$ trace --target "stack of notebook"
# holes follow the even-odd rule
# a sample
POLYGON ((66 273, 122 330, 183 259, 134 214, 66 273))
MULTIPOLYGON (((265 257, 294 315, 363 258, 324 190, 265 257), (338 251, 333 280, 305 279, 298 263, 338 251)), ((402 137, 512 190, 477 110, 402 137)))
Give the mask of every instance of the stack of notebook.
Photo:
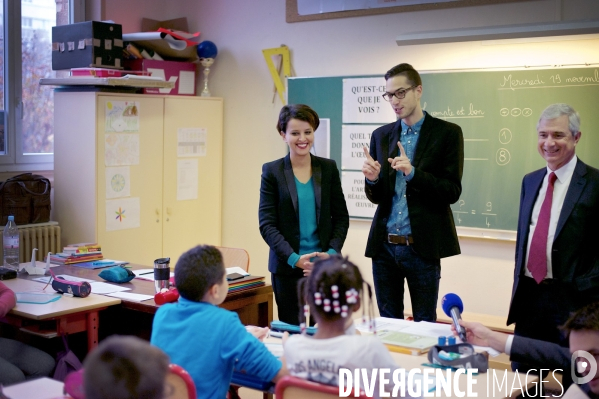
POLYGON ((65 246, 62 253, 59 253, 50 255, 50 261, 54 264, 72 264, 102 260, 103 256, 101 246, 96 243, 80 243, 78 244, 72 244, 65 246))
POLYGON ((242 278, 229 282, 229 286, 228 293, 237 292, 266 285, 265 284, 265 277, 255 276, 249 275, 242 278))

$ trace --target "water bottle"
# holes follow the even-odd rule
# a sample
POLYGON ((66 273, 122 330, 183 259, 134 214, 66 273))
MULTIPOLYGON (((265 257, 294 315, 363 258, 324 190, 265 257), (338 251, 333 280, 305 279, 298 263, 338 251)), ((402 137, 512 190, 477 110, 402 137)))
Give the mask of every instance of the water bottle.
POLYGON ((154 271, 155 289, 156 293, 160 293, 169 289, 170 271, 170 257, 166 258, 159 258, 154 261, 154 271))
POLYGON ((19 268, 19 233, 18 228, 14 220, 14 216, 10 215, 12 216, 8 216, 8 222, 5 227, 3 233, 3 265, 6 267, 17 271, 19 268))

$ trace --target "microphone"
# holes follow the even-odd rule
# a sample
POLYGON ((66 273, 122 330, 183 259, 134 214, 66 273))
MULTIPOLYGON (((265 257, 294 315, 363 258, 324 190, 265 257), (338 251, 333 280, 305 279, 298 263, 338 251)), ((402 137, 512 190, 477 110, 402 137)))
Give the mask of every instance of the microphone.
POLYGON ((454 326, 461 340, 465 343, 467 342, 466 331, 464 327, 459 324, 459 320, 461 320, 461 312, 463 312, 463 305, 462 301, 459 296, 453 293, 447 293, 442 299, 442 309, 446 315, 452 318, 454 326))

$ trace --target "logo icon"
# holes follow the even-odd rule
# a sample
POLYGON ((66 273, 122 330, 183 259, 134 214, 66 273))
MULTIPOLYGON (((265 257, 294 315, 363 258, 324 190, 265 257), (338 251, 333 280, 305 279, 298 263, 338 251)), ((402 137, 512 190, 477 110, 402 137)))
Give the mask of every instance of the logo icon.
POLYGON ((584 384, 589 382, 595 377, 598 368, 597 363, 593 355, 587 352, 582 350, 578 350, 573 353, 571 359, 571 376, 574 383, 579 384, 584 384))

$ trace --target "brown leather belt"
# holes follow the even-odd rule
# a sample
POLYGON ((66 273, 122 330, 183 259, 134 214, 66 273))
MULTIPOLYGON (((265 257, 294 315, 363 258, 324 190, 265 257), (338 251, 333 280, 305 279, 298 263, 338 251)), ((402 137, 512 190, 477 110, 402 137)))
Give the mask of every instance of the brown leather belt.
POLYGON ((391 244, 400 245, 405 245, 409 246, 409 245, 413 244, 413 239, 412 235, 408 235, 406 236, 402 235, 388 234, 387 238, 387 242, 391 244))

